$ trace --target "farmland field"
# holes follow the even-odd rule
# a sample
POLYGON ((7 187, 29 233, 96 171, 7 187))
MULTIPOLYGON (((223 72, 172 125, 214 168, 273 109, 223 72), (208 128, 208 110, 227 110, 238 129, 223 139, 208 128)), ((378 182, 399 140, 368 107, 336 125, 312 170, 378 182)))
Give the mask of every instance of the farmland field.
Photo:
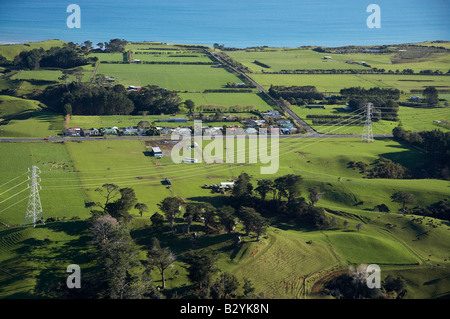
POLYGON ((125 86, 133 85, 136 86, 155 85, 172 90, 201 92, 207 89, 217 89, 224 88, 228 82, 242 82, 239 78, 223 69, 213 68, 208 65, 170 65, 126 64, 101 64, 97 72, 106 76, 117 78, 119 83, 125 86))
MULTIPOLYGON (((129 94, 115 84, 138 86, 154 85, 176 91, 182 101, 191 100, 196 104, 192 115, 183 104, 178 114, 143 115, 139 112, 111 115, 70 115, 70 123, 63 114, 52 112, 36 98, 48 85, 62 85, 62 69, 22 70, 16 65, 0 76, 0 91, 0 117, 5 124, 0 128, 0 193, 0 298, 59 298, 71 295, 64 290, 67 264, 77 263, 89 274, 98 266, 90 233, 92 210, 100 210, 105 198, 98 192, 106 183, 133 189, 138 203, 145 204, 148 209, 141 214, 135 206, 129 209, 132 219, 126 227, 137 246, 140 260, 146 264, 153 235, 160 240, 162 247, 169 247, 178 259, 166 272, 166 289, 161 289, 162 279, 159 272, 152 270, 149 275, 166 298, 181 296, 196 285, 188 278, 189 266, 186 256, 193 252, 206 252, 216 258, 216 265, 220 272, 214 274, 214 280, 222 273, 231 273, 242 283, 248 278, 262 298, 325 298, 318 291, 323 279, 348 270, 349 266, 374 263, 381 266, 383 279, 390 274, 406 279, 408 292, 405 298, 430 298, 449 297, 450 230, 448 220, 409 213, 415 208, 424 208, 449 199, 449 179, 416 179, 372 178, 354 167, 355 162, 373 167, 381 156, 411 171, 422 169, 429 161, 430 154, 419 148, 397 142, 391 137, 375 137, 374 143, 362 143, 360 137, 338 137, 331 134, 361 135, 363 125, 316 125, 308 115, 354 115, 345 109, 347 101, 312 100, 307 104, 324 104, 325 109, 310 109, 304 106, 290 105, 291 110, 317 131, 330 134, 324 137, 317 134, 284 136, 268 147, 268 162, 256 151, 263 145, 255 139, 217 139, 189 140, 190 150, 179 155, 181 159, 198 159, 198 163, 176 163, 172 151, 176 144, 169 136, 164 140, 148 137, 62 138, 43 141, 43 137, 60 135, 65 126, 91 128, 136 126, 140 121, 148 121, 152 126, 191 127, 203 104, 255 106, 254 112, 244 109, 242 113, 223 113, 240 117, 257 117, 258 113, 279 108, 271 98, 256 88, 241 91, 227 88, 228 83, 249 82, 236 67, 187 64, 211 62, 207 50, 214 52, 213 48, 148 42, 127 44, 124 52, 86 53, 87 57, 97 57, 99 62, 96 74, 114 78, 108 89, 129 94), (186 231, 187 220, 184 215, 188 204, 211 204, 217 210, 226 205, 237 205, 242 198, 232 195, 232 191, 214 192, 209 186, 223 182, 235 182, 244 171, 250 178, 254 193, 245 198, 245 205, 258 207, 269 225, 258 241, 254 231, 247 233, 242 219, 230 233, 220 226, 221 218, 218 213, 209 227, 200 216, 192 222, 190 233, 186 231), (261 179, 273 180, 289 174, 300 175, 302 179, 295 199, 303 200, 307 211, 320 210, 329 224, 323 227, 316 222, 304 222, 294 214, 305 214, 296 206, 292 215, 288 195, 272 189, 264 200, 256 188, 261 179), (31 164, 39 167, 40 196, 47 223, 23 227, 29 192, 27 175, 31 164), (182 203, 171 230, 166 215, 162 229, 155 229, 150 217, 163 211, 159 205, 166 197, 177 197, 182 203), (411 194, 416 201, 406 203, 407 214, 401 214, 402 203, 392 199, 393 194, 402 191, 411 194), (155 64, 123 63, 128 57, 129 49, 140 62, 182 62, 186 64, 155 64), (190 117, 187 123, 157 122, 170 117, 190 117), (149 149, 156 146, 162 148, 163 158, 151 156, 149 149), (312 186, 322 191, 316 203, 310 197, 312 186), (263 174, 262 168, 274 167, 272 174, 263 174), (18 142, 17 137, 36 138, 32 141, 18 142), (380 212, 381 205, 387 206, 389 212, 380 212), (205 92, 218 89, 231 92, 205 92)), ((373 122, 373 133, 390 135, 400 122, 407 131, 438 130, 449 133, 450 111, 450 77, 446 75, 449 62, 448 52, 423 54, 426 47, 386 54, 362 53, 320 53, 308 48, 263 48, 223 52, 250 69, 249 77, 267 90, 271 85, 314 86, 326 95, 339 94, 340 89, 352 87, 399 89, 401 103, 398 113, 399 121, 373 122), (373 67, 394 71, 410 68, 417 72, 430 69, 444 71, 441 75, 363 74, 265 74, 285 70, 340 70, 344 69, 367 70, 360 64, 350 64, 346 61, 365 62, 373 67), (439 91, 439 106, 431 108, 419 108, 420 104, 408 104, 410 96, 419 95, 426 86, 435 86, 439 91)), ((9 46, 0 45, 0 53, 11 60, 23 49, 63 44, 52 40, 41 44, 9 46)), ((96 67, 92 64, 82 66, 86 91, 101 84, 96 82, 88 84, 96 67)), ((239 122, 203 122, 204 126, 245 125, 239 122)), ((155 102, 149 99, 141 103, 151 108, 155 102)), ((76 81, 72 74, 67 82, 76 81)))
POLYGON ((298 69, 309 70, 350 69, 361 70, 368 69, 359 63, 364 62, 374 68, 389 70, 393 71, 407 69, 412 69, 416 72, 430 69, 434 70, 439 69, 444 72, 447 72, 450 56, 446 53, 434 53, 419 62, 413 60, 408 63, 392 63, 391 58, 395 53, 386 54, 374 53, 322 53, 314 51, 310 49, 267 49, 262 51, 252 52, 251 50, 230 52, 229 55, 249 68, 252 72, 261 73, 263 69, 266 72, 278 72, 282 70, 294 70, 298 69), (271 67, 269 68, 264 68, 254 62, 259 61, 271 67), (356 64, 345 63, 348 61, 357 62, 356 64), (325 56, 332 58, 324 59, 325 56))
POLYGON ((449 89, 450 85, 450 80, 448 76, 404 75, 374 74, 341 74, 343 75, 334 74, 252 74, 252 78, 265 88, 267 89, 272 85, 299 86, 314 85, 320 92, 331 93, 339 93, 340 89, 351 87, 362 87, 367 89, 373 87, 378 87, 399 89, 408 93, 412 89, 418 89, 422 90, 429 86, 435 86, 449 89))
MULTIPOLYGON (((304 177, 302 191, 311 186, 320 186, 326 191, 319 205, 334 211, 346 212, 335 215, 341 225, 344 220, 350 221, 347 229, 342 226, 318 233, 274 223, 259 243, 243 235, 244 244, 238 251, 229 247, 233 238, 229 236, 218 242, 214 236, 206 235, 200 239, 199 245, 221 250, 218 263, 223 271, 232 271, 238 278, 249 277, 257 288, 271 298, 298 298, 302 292, 301 277, 307 275, 309 288, 318 279, 329 272, 345 268, 348 263, 378 263, 394 269, 405 267, 414 268, 416 263, 431 265, 442 263, 448 252, 448 226, 442 225, 432 230, 424 225, 414 231, 405 226, 411 224, 411 216, 403 217, 399 214, 384 215, 370 211, 375 205, 386 203, 394 213, 401 205, 387 200, 392 193, 400 189, 414 193, 421 204, 428 205, 448 195, 446 181, 430 180, 392 180, 364 179, 358 172, 346 167, 349 160, 359 160, 369 163, 382 155, 408 166, 415 165, 410 160, 410 153, 420 157, 420 152, 398 144, 389 139, 379 139, 372 145, 362 143, 357 139, 281 139, 278 176, 289 173, 300 174, 304 177), (364 220, 364 228, 358 234, 353 229, 360 220, 364 220), (387 232, 383 230, 387 223, 398 224, 396 228, 387 232), (418 242, 413 239, 425 230, 429 234, 418 242)), ((114 183, 121 187, 133 187, 138 200, 148 205, 149 211, 140 218, 134 210, 136 232, 143 232, 148 226, 148 217, 158 210, 157 203, 166 196, 179 196, 186 202, 208 202, 220 204, 224 199, 201 188, 203 184, 217 183, 235 179, 244 169, 255 179, 264 178, 259 169, 261 164, 226 163, 222 164, 174 164, 169 155, 157 159, 145 155, 146 141, 101 141, 92 141, 57 143, 20 143, 2 144, 3 164, 15 168, 1 178, 0 185, 25 172, 28 165, 35 164, 42 170, 41 195, 46 217, 87 217, 89 213, 84 203, 102 200, 94 190, 105 183, 114 183), (167 177, 171 179, 172 186, 169 190, 161 181, 167 177), (27 162, 17 160, 17 158, 28 158, 27 162), (5 154, 16 154, 12 158, 5 154)), ((72 241, 77 242, 77 236, 62 233, 57 224, 50 224, 33 229, 12 231, 2 247, 21 247, 28 238, 47 234, 51 240, 46 249, 57 250, 72 241)), ((2 214, 1 223, 22 223, 26 200, 2 214)), ((8 293, 24 293, 33 282, 31 274, 9 287, 8 293)), ((168 282, 169 288, 185 283, 185 264, 179 260, 170 274, 178 269, 179 277, 168 282)), ((0 262, 11 271, 14 254, 8 253, 0 262)), ((185 253, 189 247, 183 244, 173 248, 179 254, 185 253)), ((182 226, 184 221, 178 220, 176 225, 182 226)), ((73 258, 83 258, 76 253, 73 258)), ((20 274, 18 269, 13 274, 20 274)))

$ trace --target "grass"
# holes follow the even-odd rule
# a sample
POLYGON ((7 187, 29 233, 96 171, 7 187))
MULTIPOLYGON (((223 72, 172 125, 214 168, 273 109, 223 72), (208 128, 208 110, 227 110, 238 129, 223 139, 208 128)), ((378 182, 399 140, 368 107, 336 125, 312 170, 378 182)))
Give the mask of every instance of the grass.
POLYGON ((32 100, 24 99, 6 95, 0 95, 0 118, 20 117, 36 110, 40 110, 43 106, 40 102, 32 100))
MULTIPOLYGON (((197 107, 204 104, 212 104, 228 106, 241 105, 245 106, 250 105, 254 105, 258 111, 262 112, 273 109, 273 107, 270 103, 263 99, 262 95, 253 93, 179 93, 180 97, 184 100, 188 100, 189 99, 193 101, 197 107)), ((240 115, 237 112, 236 115, 240 115)))
POLYGON ((64 120, 62 115, 51 111, 36 111, 31 113, 27 113, 27 119, 13 120, 9 121, 7 125, 0 126, 0 136, 6 138, 6 137, 15 138, 40 138, 59 135, 62 132, 64 124, 64 120))
POLYGON ((282 70, 291 70, 302 69, 306 70, 313 69, 323 70, 330 69, 350 69, 363 70, 368 68, 358 64, 349 64, 345 61, 365 62, 373 68, 389 70, 393 71, 407 69, 412 69, 416 72, 423 70, 434 70, 438 69, 446 73, 450 59, 449 53, 435 53, 419 61, 413 60, 409 63, 399 63, 393 64, 390 59, 396 53, 386 54, 364 53, 348 53, 344 54, 334 53, 321 53, 308 49, 276 49, 270 48, 262 51, 254 51, 250 50, 244 51, 227 52, 232 58, 240 62, 249 68, 253 72, 259 73, 263 70, 267 72, 278 72, 282 70), (254 63, 255 59, 270 66, 270 68, 264 68, 254 63), (324 59, 324 56, 331 56, 331 59, 324 59))
POLYGON ((362 87, 367 89, 373 87, 395 88, 408 93, 413 89, 418 89, 423 90, 427 86, 433 86, 447 88, 450 86, 450 79, 445 76, 406 75, 384 74, 356 74, 358 75, 345 74, 341 75, 335 74, 252 74, 252 78, 262 86, 267 89, 272 85, 299 86, 311 85, 316 87, 318 91, 329 93, 338 93, 341 89, 351 87, 362 87), (424 80, 430 82, 422 82, 424 80))
POLYGON ((213 68, 208 65, 169 65, 123 64, 101 64, 97 72, 106 76, 118 78, 117 82, 126 86, 132 85, 137 86, 155 85, 172 90, 201 92, 207 89, 216 89, 225 88, 227 82, 242 82, 238 77, 221 68, 213 68))
MULTIPOLYGON (((352 263, 380 263, 383 270, 408 268, 417 269, 416 262, 430 268, 443 263, 449 252, 448 227, 442 223, 436 228, 412 223, 412 217, 394 213, 401 205, 391 202, 388 197, 396 191, 401 190, 414 193, 420 205, 428 205, 448 196, 448 182, 433 180, 366 180, 356 171, 346 167, 349 160, 372 162, 379 156, 391 158, 405 165, 413 165, 411 159, 421 158, 419 151, 407 148, 389 139, 381 139, 372 144, 361 144, 358 139, 280 139, 280 167, 276 175, 261 175, 258 164, 174 164, 168 155, 157 160, 144 154, 146 141, 106 140, 61 143, 18 143, 2 144, 1 167, 12 167, 9 173, 1 176, 0 185, 25 172, 27 167, 33 163, 42 168, 41 197, 47 216, 79 216, 85 219, 89 214, 83 202, 102 200, 94 190, 106 182, 134 188, 138 201, 149 205, 149 211, 133 222, 132 233, 138 244, 145 248, 149 243, 148 234, 149 217, 158 209, 157 204, 166 196, 179 196, 189 202, 209 202, 221 206, 221 198, 200 187, 204 184, 217 183, 234 179, 244 170, 256 180, 291 173, 303 175, 302 195, 306 196, 308 186, 321 186, 325 193, 318 205, 338 212, 336 216, 339 222, 339 226, 323 231, 312 231, 290 223, 279 223, 275 221, 260 243, 253 238, 243 236, 244 244, 238 248, 233 247, 233 235, 204 235, 200 223, 192 226, 202 234, 195 249, 207 249, 218 253, 218 266, 223 271, 231 271, 242 283, 244 277, 250 278, 258 291, 262 291, 269 298, 297 298, 303 294, 303 277, 308 275, 306 291, 310 291, 314 282, 330 272, 345 268, 352 263), (385 202, 393 213, 387 215, 370 211, 374 206, 385 202), (166 176, 172 180, 171 190, 161 183, 166 176), (364 225, 360 232, 355 231, 355 225, 361 221, 364 225), (341 226, 344 220, 350 221, 348 229, 341 226), (386 228, 387 223, 396 224, 395 228, 386 228), (65 170, 61 168, 62 163, 69 165, 65 170)), ((81 252, 88 249, 81 222, 64 222, 38 226, 33 229, 2 231, 1 249, 5 252, 0 261, 2 268, 13 276, 0 275, 4 287, 3 296, 25 295, 34 287, 42 287, 39 278, 58 278, 58 270, 68 259, 65 249, 72 246, 71 256, 88 265, 81 252), (61 254, 65 257, 42 270, 39 265, 44 257, 61 254), (14 268, 19 258, 15 251, 25 250, 22 258, 28 258, 21 268, 14 268), (37 249, 30 242, 49 239, 37 249), (79 226, 79 231, 69 232, 70 225, 79 226)), ((170 291, 187 284, 185 264, 179 259, 172 270, 167 273, 167 286, 170 291)), ((161 233, 162 244, 171 247, 179 257, 192 248, 182 235, 169 237, 169 233, 161 233)), ((1 214, 3 223, 21 223, 25 202, 1 214)), ((178 218, 175 225, 178 230, 184 223, 178 218)), ((4 185, 3 192, 16 183, 4 185)), ((429 282, 439 278, 430 276, 429 282)), ((160 278, 155 274, 155 284, 160 278)))
POLYGON ((45 40, 47 41, 34 42, 23 44, 0 44, 0 54, 9 60, 13 60, 15 56, 17 56, 20 52, 24 51, 28 51, 34 49, 38 49, 42 47, 45 51, 53 47, 58 47, 62 46, 65 42, 58 40, 45 40))
MULTIPOLYGON (((405 129, 416 131, 439 129, 447 132, 449 128, 435 121, 450 121, 450 110, 448 107, 434 108, 418 108, 399 106, 398 116, 405 129)), ((291 109, 302 118, 310 125, 319 132, 323 133, 340 134, 350 134, 361 135, 363 131, 363 125, 352 125, 344 126, 359 118, 355 116, 353 119, 342 121, 342 125, 322 125, 312 124, 312 119, 308 119, 306 115, 346 115, 353 116, 358 113, 349 112, 344 110, 345 105, 324 105, 324 109, 309 109, 304 106, 291 105, 291 109)), ((391 121, 379 120, 381 121, 371 123, 374 134, 391 134, 393 129, 398 126, 400 122, 396 121, 391 121)))

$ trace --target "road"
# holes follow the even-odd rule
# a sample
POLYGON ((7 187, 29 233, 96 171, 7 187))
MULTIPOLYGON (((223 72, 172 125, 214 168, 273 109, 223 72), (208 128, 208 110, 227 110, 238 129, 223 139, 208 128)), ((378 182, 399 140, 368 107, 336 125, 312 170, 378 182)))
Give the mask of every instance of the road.
MULTIPOLYGON (((94 141, 117 140, 167 140, 172 138, 169 136, 116 136, 112 137, 103 138, 81 137, 51 137, 47 139, 39 138, 0 138, 0 143, 5 142, 53 142, 78 141, 94 141)), ((341 135, 321 134, 317 133, 315 134, 301 134, 283 135, 279 135, 279 138, 361 138, 361 135, 341 135)), ((374 135, 374 138, 389 138, 394 136, 390 134, 380 134, 378 135, 374 135)), ((246 135, 237 135, 236 138, 246 138, 246 135)), ((224 138, 234 138, 235 134, 231 136, 224 136, 224 138)), ((207 136, 202 136, 203 138, 212 139, 209 135, 207 136)))
POLYGON ((237 69, 226 61, 221 58, 218 54, 213 52, 212 54, 222 65, 226 65, 235 72, 240 75, 246 79, 251 83, 262 93, 266 95, 268 99, 269 99, 292 118, 298 125, 304 127, 307 131, 309 135, 315 135, 320 134, 310 126, 294 112, 282 103, 272 98, 266 89, 265 89, 249 76, 237 69))

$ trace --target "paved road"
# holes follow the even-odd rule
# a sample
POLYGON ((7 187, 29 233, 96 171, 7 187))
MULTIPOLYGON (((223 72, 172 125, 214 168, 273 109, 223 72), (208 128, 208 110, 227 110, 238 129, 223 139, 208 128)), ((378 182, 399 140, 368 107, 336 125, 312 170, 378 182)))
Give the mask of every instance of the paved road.
POLYGON ((267 96, 267 98, 277 105, 287 113, 299 126, 303 126, 307 130, 308 134, 317 134, 319 133, 310 126, 294 112, 282 103, 272 98, 266 89, 265 89, 249 76, 228 63, 228 61, 222 59, 218 54, 213 52, 212 55, 220 62, 224 65, 226 65, 235 72, 245 78, 256 87, 259 91, 267 96))
MULTIPOLYGON (((148 136, 116 136, 114 137, 109 137, 106 139, 102 138, 82 137, 51 137, 46 140, 42 138, 0 138, 0 142, 38 142, 36 141, 45 142, 52 142, 75 141, 93 141, 116 140, 166 140, 172 138, 169 136, 154 136, 156 137, 148 136)), ((321 134, 317 133, 315 134, 301 134, 283 135, 279 135, 280 138, 361 138, 361 135, 339 135, 321 134)), ((374 135, 374 138, 383 138, 394 137, 390 134, 381 134, 379 135, 374 135)), ((242 135, 238 135, 237 138, 245 138, 248 136, 242 135)), ((210 136, 203 136, 203 138, 210 139, 210 136)), ((227 136, 232 138, 235 136, 227 136)), ((225 135, 224 138, 228 138, 225 135)))

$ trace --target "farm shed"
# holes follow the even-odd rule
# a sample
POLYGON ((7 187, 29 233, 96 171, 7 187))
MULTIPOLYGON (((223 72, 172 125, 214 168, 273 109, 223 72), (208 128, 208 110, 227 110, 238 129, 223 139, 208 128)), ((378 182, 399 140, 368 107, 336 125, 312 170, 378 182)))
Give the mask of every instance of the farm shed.
POLYGON ((154 157, 163 157, 161 149, 158 147, 152 147, 152 153, 154 157))

